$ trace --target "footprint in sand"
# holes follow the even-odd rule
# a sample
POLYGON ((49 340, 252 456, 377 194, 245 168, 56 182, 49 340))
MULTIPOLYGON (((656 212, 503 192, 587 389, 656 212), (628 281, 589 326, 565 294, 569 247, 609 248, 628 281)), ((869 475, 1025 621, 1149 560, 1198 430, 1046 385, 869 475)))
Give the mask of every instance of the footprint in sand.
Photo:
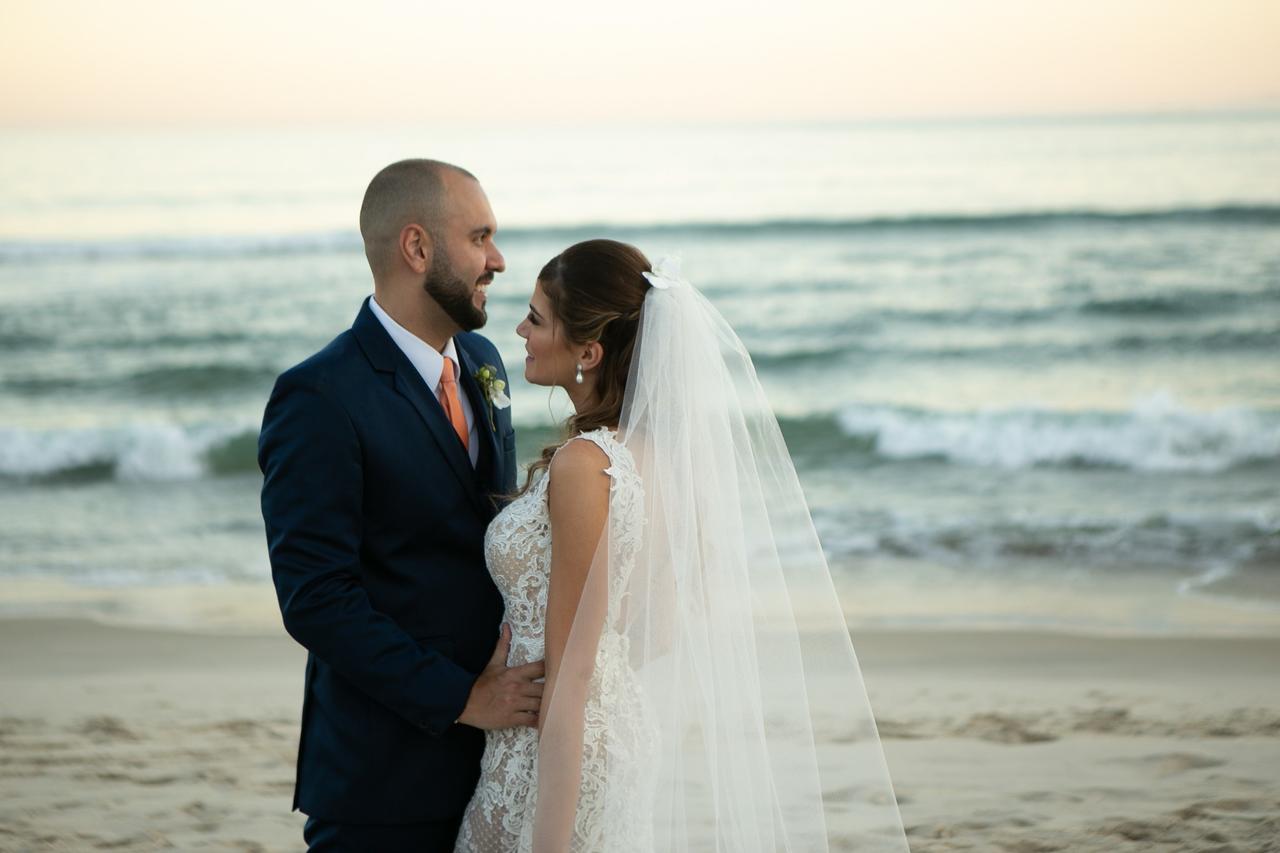
POLYGON ((1092 832, 1101 835, 1119 836, 1131 842, 1142 842, 1145 849, 1154 849, 1156 845, 1181 850, 1225 851, 1246 850, 1268 851, 1275 850, 1275 839, 1280 836, 1280 818, 1275 817, 1275 810, 1280 804, 1273 800, 1221 799, 1193 803, 1171 813, 1144 819, 1110 819, 1094 827, 1092 832))
POLYGON ((97 742, 117 740, 137 741, 141 740, 140 736, 133 732, 120 719, 110 716, 97 716, 87 718, 70 730, 76 733, 85 735, 97 742))
POLYGON ((1273 812, 1277 804, 1269 800, 1241 798, 1222 799, 1196 802, 1182 808, 1176 813, 1180 818, 1189 819, 1209 817, 1237 816, 1247 813, 1253 813, 1259 815, 1267 815, 1273 812))
POLYGON ((278 739, 283 736, 267 724, 256 720, 242 718, 226 720, 198 727, 196 731, 208 731, 220 733, 243 739, 251 739, 263 737, 271 739, 278 739))
POLYGON ((0 717, 0 740, 15 735, 28 734, 46 729, 47 725, 43 719, 37 718, 28 718, 9 716, 0 717))
POLYGON ((1148 769, 1159 779, 1193 770, 1224 765, 1226 760, 1200 754, 1180 753, 1160 753, 1134 758, 1126 758, 1106 759, 1107 763, 1127 764, 1148 769))
POLYGON ((1046 732, 1033 730, 1027 723, 1014 717, 995 713, 983 713, 974 715, 954 730, 953 734, 994 742, 1012 744, 1022 744, 1057 740, 1057 736, 1046 732))
POLYGON ((1137 722, 1133 719, 1129 708, 1109 706, 1090 709, 1077 713, 1072 725, 1074 730, 1083 732, 1104 733, 1117 733, 1126 728, 1132 728, 1137 722))
POLYGON ((231 810, 224 807, 213 805, 197 800, 184 805, 181 809, 183 813, 196 820, 195 824, 192 828, 200 832, 215 832, 220 828, 221 822, 231 816, 231 810))
POLYGON ((1017 839, 999 842, 999 849, 1007 853, 1054 853, 1068 849, 1067 844, 1036 839, 1017 839))
POLYGON ((887 719, 877 719, 877 727, 879 735, 882 739, 918 739, 926 736, 917 731, 913 723, 887 719))
POLYGON ((1031 790, 1018 793, 1013 796, 1019 801, 1031 803, 1055 804, 1059 803, 1071 805, 1079 804, 1091 799, 1096 799, 1095 795, 1060 789, 1053 789, 1049 790, 1031 790))

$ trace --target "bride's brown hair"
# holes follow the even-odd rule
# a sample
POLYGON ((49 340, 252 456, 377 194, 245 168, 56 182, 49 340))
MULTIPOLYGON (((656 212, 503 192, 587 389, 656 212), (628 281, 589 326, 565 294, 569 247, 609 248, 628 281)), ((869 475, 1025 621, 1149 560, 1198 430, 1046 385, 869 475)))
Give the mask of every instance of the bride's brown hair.
POLYGON ((559 440, 543 448, 539 458, 530 464, 525 482, 518 495, 528 490, 536 473, 548 467, 555 450, 573 435, 603 427, 616 427, 619 422, 644 296, 651 286, 642 274, 653 269, 643 253, 631 245, 607 239, 595 239, 577 243, 550 260, 539 273, 538 279, 552 306, 553 319, 566 339, 573 344, 600 343, 604 352, 598 370, 594 404, 569 417, 559 440))

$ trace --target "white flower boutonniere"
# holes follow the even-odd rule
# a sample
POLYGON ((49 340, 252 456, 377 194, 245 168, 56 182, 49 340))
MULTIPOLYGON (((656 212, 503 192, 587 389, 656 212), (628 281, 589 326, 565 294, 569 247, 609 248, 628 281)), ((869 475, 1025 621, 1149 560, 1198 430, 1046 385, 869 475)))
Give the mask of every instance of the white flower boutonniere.
POLYGON ((473 375, 479 385, 484 396, 489 405, 489 418, 492 431, 497 429, 494 417, 494 409, 506 409, 512 401, 504 394, 506 382, 498 378, 498 372, 494 366, 486 364, 480 367, 473 375))

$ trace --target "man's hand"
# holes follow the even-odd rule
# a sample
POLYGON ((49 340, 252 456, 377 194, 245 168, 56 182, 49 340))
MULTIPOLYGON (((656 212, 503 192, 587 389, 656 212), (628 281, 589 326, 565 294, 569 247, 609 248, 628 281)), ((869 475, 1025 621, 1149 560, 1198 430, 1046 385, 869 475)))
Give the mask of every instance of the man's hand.
POLYGON ((496 649, 489 663, 476 680, 458 722, 485 730, 508 728, 518 726, 537 726, 543 686, 534 680, 544 677, 545 669, 543 660, 508 668, 506 664, 511 642, 511 630, 504 622, 496 649))

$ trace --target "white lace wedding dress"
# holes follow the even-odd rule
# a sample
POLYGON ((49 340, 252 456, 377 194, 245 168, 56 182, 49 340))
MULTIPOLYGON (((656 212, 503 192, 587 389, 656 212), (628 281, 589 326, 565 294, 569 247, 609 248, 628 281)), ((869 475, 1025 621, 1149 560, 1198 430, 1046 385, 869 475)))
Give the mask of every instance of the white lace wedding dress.
MULTIPOLYGON (((627 639, 610 628, 619 623, 628 566, 633 565, 644 522, 642 484, 631 455, 610 429, 602 428, 573 437, 595 443, 609 458, 610 493, 609 534, 615 567, 624 567, 610 582, 608 611, 585 704, 581 776, 571 850, 578 851, 654 851, 651 811, 654 783, 641 768, 652 764, 635 758, 654 754, 658 736, 654 712, 630 666, 627 639)), ((548 504, 549 471, 544 471, 531 488, 500 511, 487 529, 484 545, 488 568, 503 597, 512 636, 508 665, 515 666, 542 659, 552 543, 548 504)), ((532 851, 537 782, 538 730, 528 726, 487 732, 479 783, 464 816, 455 850, 476 853, 532 851)))

